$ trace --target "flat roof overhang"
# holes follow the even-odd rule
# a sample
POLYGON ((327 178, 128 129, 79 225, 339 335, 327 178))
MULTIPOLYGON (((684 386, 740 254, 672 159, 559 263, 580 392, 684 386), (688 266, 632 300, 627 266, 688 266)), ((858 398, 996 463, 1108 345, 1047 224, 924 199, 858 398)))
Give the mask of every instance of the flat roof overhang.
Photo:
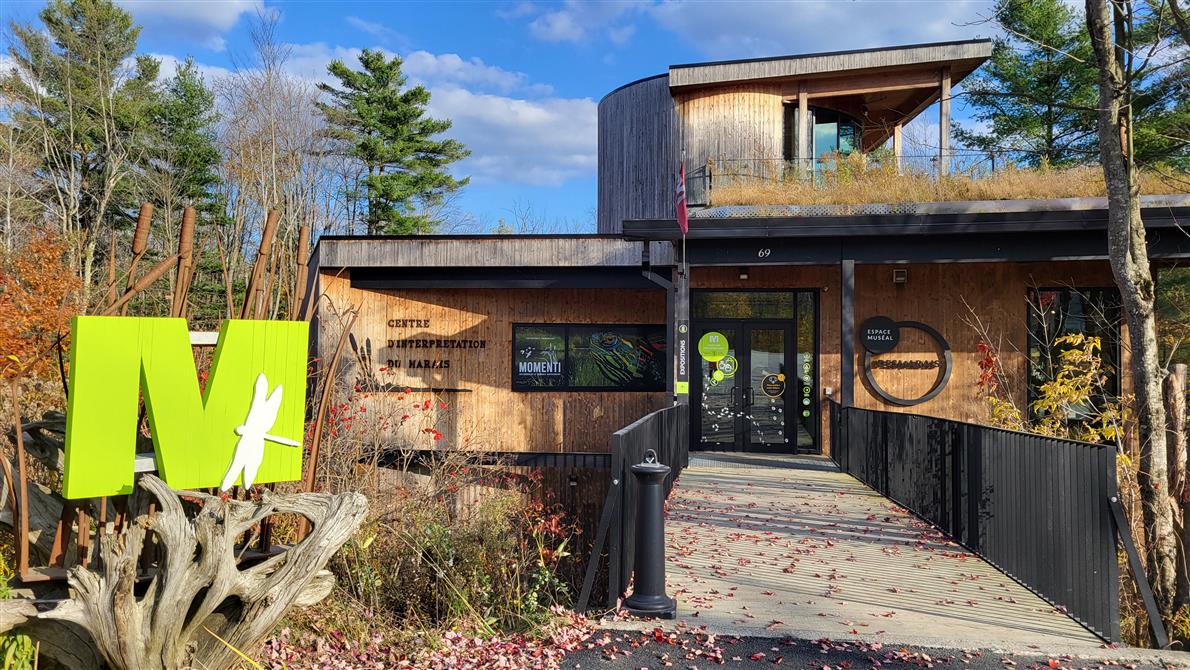
POLYGON ((665 281, 647 270, 672 266, 673 246, 662 242, 645 243, 623 239, 620 235, 557 234, 547 235, 324 236, 319 239, 308 263, 310 276, 343 274, 354 288, 375 290, 400 289, 529 289, 588 288, 661 290, 665 281))
POLYGON ((871 73, 909 67, 933 67, 952 66, 956 82, 992 55, 993 43, 989 38, 839 51, 757 58, 671 65, 669 69, 669 83, 671 90, 685 87, 714 85, 734 82, 784 78, 826 77, 842 74, 871 73))
MULTIPOLYGON (((832 264, 847 259, 869 263, 1101 260, 1107 258, 1107 210, 1103 208, 1063 209, 1027 209, 1016 211, 966 211, 954 206, 953 211, 924 214, 872 214, 824 216, 691 217, 687 239, 687 260, 692 265, 832 264)), ((1190 259, 1190 197, 1186 205, 1142 207, 1151 259, 1190 259)), ((681 239, 674 219, 625 220, 623 234, 626 239, 656 241, 681 239)))
POLYGON ((586 268, 536 267, 514 268, 459 267, 406 269, 400 268, 355 268, 350 270, 350 284, 352 288, 378 290, 407 289, 593 289, 624 289, 659 290, 663 287, 647 278, 639 264, 634 268, 612 268, 602 267, 586 268))

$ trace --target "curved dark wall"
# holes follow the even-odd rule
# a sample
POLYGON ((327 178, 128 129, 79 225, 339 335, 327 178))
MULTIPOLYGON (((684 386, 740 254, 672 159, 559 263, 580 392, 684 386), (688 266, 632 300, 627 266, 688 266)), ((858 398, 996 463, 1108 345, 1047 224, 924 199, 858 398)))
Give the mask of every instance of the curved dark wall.
POLYGON ((673 218, 677 168, 679 161, 679 142, 674 101, 669 90, 667 74, 630 83, 605 96, 598 105, 597 227, 599 233, 619 233, 626 218, 673 218))

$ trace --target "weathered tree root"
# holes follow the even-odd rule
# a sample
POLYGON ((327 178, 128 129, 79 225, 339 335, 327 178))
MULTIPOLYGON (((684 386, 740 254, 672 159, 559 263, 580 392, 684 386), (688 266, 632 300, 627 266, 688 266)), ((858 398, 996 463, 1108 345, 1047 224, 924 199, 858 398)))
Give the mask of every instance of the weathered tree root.
POLYGON ((116 670, 174 670, 193 667, 225 669, 240 660, 234 649, 249 651, 270 632, 291 605, 311 605, 327 595, 334 580, 323 568, 336 551, 351 537, 366 516, 367 500, 361 493, 329 494, 319 493, 281 494, 264 491, 259 502, 227 500, 197 492, 174 492, 161 480, 149 474, 141 479, 131 502, 130 522, 122 532, 104 537, 100 547, 100 571, 77 566, 68 572, 72 598, 38 617, 72 622, 87 630, 105 661, 116 670), (298 544, 251 567, 239 570, 235 542, 254 525, 275 513, 296 513, 310 520, 314 529, 298 544), (157 535, 161 558, 147 587, 137 588, 138 563, 149 533, 157 535), (203 506, 192 519, 187 516, 180 496, 201 501, 203 506), (157 511, 147 514, 150 498, 155 499, 157 511))

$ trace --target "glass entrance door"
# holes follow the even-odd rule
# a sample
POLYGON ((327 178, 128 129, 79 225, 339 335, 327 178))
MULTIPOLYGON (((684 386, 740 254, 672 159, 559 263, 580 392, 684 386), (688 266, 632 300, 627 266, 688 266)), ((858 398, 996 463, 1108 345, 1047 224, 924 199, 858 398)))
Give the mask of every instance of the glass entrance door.
POLYGON ((795 452, 798 445, 796 436, 797 421, 788 417, 796 401, 787 401, 796 386, 792 369, 795 347, 794 327, 788 323, 754 322, 702 322, 695 330, 699 359, 698 373, 694 380, 694 396, 698 401, 698 418, 695 422, 695 449, 726 451, 795 452))
POLYGON ((749 328, 749 337, 747 386, 744 393, 745 451, 793 451, 786 429, 787 364, 787 354, 794 338, 789 328, 749 328))

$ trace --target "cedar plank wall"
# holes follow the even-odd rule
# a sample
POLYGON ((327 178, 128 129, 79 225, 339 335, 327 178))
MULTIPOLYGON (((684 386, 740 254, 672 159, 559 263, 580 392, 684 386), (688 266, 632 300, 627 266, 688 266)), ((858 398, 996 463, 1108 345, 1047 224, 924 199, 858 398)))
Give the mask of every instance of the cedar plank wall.
MULTIPOLYGON (((675 130, 675 105, 669 89, 667 76, 663 75, 629 84, 605 96, 598 105, 597 182, 597 224, 599 233, 615 233, 621 231, 624 219, 672 217, 680 152, 678 147, 679 137, 675 130)), ((688 162, 688 173, 694 167, 688 162)))
MULTIPOLYGON (((1006 369, 1017 381, 1012 391, 1022 409, 1026 399, 1027 291, 1029 287, 1050 288, 1066 287, 1083 288, 1108 287, 1115 285, 1107 262, 1055 262, 1051 263, 963 263, 920 265, 856 265, 855 320, 857 329, 864 319, 880 314, 896 320, 916 320, 935 327, 950 344, 954 368, 947 386, 935 399, 910 407, 887 405, 868 391, 863 373, 863 350, 857 339, 855 402, 857 407, 916 413, 978 423, 987 422, 987 404, 977 394, 979 334, 965 322, 972 320, 968 304, 988 327, 994 339, 1001 339, 1001 357, 1006 369), (908 268, 907 284, 892 284, 892 268, 908 268)), ((935 378, 934 371, 877 370, 877 381, 888 391, 903 398, 924 394, 935 378)), ((925 336, 905 329, 900 346, 889 358, 925 360, 933 358, 935 350, 925 336)), ((1131 392, 1127 372, 1121 375, 1123 392, 1131 392)), ((1125 351, 1123 365, 1128 365, 1125 351)))
POLYGON ((674 97, 679 116, 688 172, 705 165, 710 158, 719 160, 712 170, 716 174, 734 174, 748 169, 759 170, 764 166, 776 168, 782 164, 784 135, 782 95, 788 84, 750 82, 718 87, 675 92, 674 97), (765 159, 772 162, 741 162, 737 159, 765 159))
MULTIPOLYGON (((855 327, 868 317, 882 315, 898 320, 916 320, 937 328, 951 345, 954 367, 947 387, 936 398, 916 406, 902 407, 886 404, 867 390, 862 367, 863 353, 857 339, 854 398, 857 407, 916 413, 979 423, 987 421, 987 404, 977 396, 979 336, 966 322, 970 315, 963 300, 974 308, 996 337, 1003 337, 1002 355, 1006 368, 1020 381, 1014 390, 1022 407, 1025 401, 1026 290, 1031 286, 1091 288, 1113 286, 1113 278, 1106 262, 1057 262, 1053 263, 961 263, 914 265, 856 265, 855 327), (903 285, 893 285, 891 275, 893 267, 908 269, 908 282, 903 285)), ((692 269, 691 288, 760 289, 819 289, 819 412, 824 453, 829 447, 826 387, 832 387, 834 399, 839 400, 840 372, 840 275, 838 266, 751 266, 748 280, 739 280, 736 267, 705 267, 692 269)), ((877 379, 889 392, 906 398, 922 394, 933 383, 933 372, 877 370, 877 379)), ((916 331, 904 330, 899 348, 888 358, 929 359, 935 352, 916 331)), ((1124 393, 1131 393, 1131 380, 1125 371, 1121 376, 1124 393)), ((1123 354, 1123 365, 1127 366, 1127 352, 1123 354)), ((1121 333, 1126 346, 1126 332, 1121 333)))
MULTIPOLYGON (((339 322, 327 305, 359 307, 360 313, 353 331, 357 344, 366 349, 369 340, 374 354, 372 368, 379 382, 404 387, 465 388, 472 392, 444 392, 433 398, 429 413, 411 407, 432 397, 427 393, 415 393, 401 400, 399 393, 372 394, 366 405, 373 421, 383 415, 398 424, 401 415, 412 415, 396 436, 397 442, 415 448, 460 448, 511 451, 607 451, 610 434, 665 404, 667 393, 621 392, 512 392, 511 387, 511 323, 665 323, 665 291, 578 289, 427 289, 379 290, 351 289, 348 277, 323 273, 322 280, 328 300, 321 301, 319 324, 320 356, 328 360, 340 337, 339 322), (430 337, 487 340, 485 349, 398 349, 402 359, 450 358, 449 370, 419 369, 378 370, 390 356, 386 340, 430 337), (429 328, 387 328, 389 319, 429 319, 429 328), (432 426, 446 435, 437 443, 422 430, 432 426), (448 403, 445 410, 439 409, 439 400, 448 403)), ((360 369, 349 344, 341 365, 341 380, 355 385, 360 369)))

